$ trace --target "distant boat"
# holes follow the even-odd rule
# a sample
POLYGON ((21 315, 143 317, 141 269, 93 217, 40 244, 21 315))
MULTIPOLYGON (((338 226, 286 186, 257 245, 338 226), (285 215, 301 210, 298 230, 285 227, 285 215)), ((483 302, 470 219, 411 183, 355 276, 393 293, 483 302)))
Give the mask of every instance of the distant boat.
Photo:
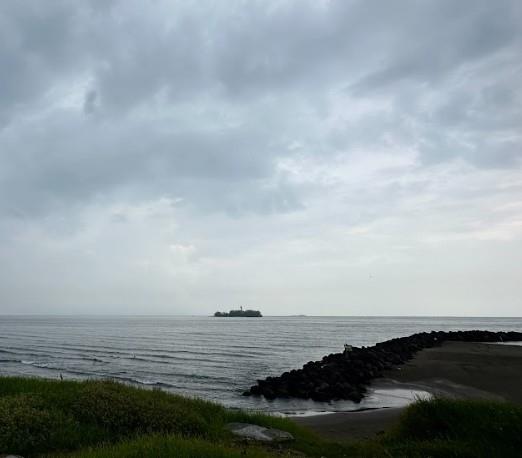
POLYGON ((231 310, 227 313, 228 312, 222 312, 218 311, 214 313, 214 317, 262 317, 261 311, 248 309, 247 310, 243 310, 243 306, 242 308, 241 306, 239 310, 231 310))

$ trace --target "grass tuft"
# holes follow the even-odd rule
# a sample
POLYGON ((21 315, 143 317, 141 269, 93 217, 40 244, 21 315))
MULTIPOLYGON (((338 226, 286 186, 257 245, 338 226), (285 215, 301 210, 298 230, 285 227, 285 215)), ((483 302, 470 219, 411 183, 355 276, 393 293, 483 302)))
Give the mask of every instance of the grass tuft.
POLYGON ((522 444, 522 407, 503 402, 480 400, 464 400, 435 399, 431 400, 419 400, 406 409, 396 429, 388 434, 387 442, 394 447, 396 454, 401 453, 405 456, 462 457, 470 457, 521 456, 522 444), (416 449, 423 452, 415 452, 416 449))

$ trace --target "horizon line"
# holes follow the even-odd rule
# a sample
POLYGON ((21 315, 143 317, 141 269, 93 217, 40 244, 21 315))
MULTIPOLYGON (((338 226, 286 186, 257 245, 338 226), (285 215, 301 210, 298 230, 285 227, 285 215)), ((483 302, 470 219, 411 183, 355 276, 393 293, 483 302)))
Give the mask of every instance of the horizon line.
MULTIPOLYGON (((322 318, 335 317, 358 318, 522 318, 522 315, 508 315, 504 316, 488 315, 320 315, 298 314, 286 314, 284 315, 264 315, 260 318, 267 317, 282 318, 286 317, 301 318, 322 318)), ((203 314, 95 314, 78 313, 76 314, 54 313, 0 313, 0 317, 174 317, 214 317, 213 315, 203 314)))

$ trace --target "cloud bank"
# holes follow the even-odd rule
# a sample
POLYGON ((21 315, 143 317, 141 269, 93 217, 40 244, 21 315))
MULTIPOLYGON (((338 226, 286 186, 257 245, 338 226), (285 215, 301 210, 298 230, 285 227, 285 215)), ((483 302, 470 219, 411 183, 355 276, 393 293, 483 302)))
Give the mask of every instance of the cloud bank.
POLYGON ((522 266, 522 7, 519 1, 404 1, 399 4, 373 1, 156 1, 146 8, 138 1, 5 1, 0 8, 0 313, 206 314, 223 307, 245 304, 262 309, 265 314, 396 315, 520 315, 522 266))

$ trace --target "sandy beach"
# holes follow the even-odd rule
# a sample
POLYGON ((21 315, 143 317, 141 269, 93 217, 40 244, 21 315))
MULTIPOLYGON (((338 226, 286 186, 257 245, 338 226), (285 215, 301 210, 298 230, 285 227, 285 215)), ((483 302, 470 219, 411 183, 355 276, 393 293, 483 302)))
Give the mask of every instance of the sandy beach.
MULTIPOLYGON (((462 399, 483 399, 504 400, 522 404, 522 346, 458 342, 446 342, 442 346, 423 350, 410 361, 398 369, 386 373, 384 378, 378 380, 371 386, 389 388, 393 387, 423 390, 438 396, 462 399)), ((295 422, 308 427, 324 436, 339 440, 350 438, 362 438, 374 436, 393 426, 398 419, 403 409, 399 408, 392 408, 294 418, 295 422)))

